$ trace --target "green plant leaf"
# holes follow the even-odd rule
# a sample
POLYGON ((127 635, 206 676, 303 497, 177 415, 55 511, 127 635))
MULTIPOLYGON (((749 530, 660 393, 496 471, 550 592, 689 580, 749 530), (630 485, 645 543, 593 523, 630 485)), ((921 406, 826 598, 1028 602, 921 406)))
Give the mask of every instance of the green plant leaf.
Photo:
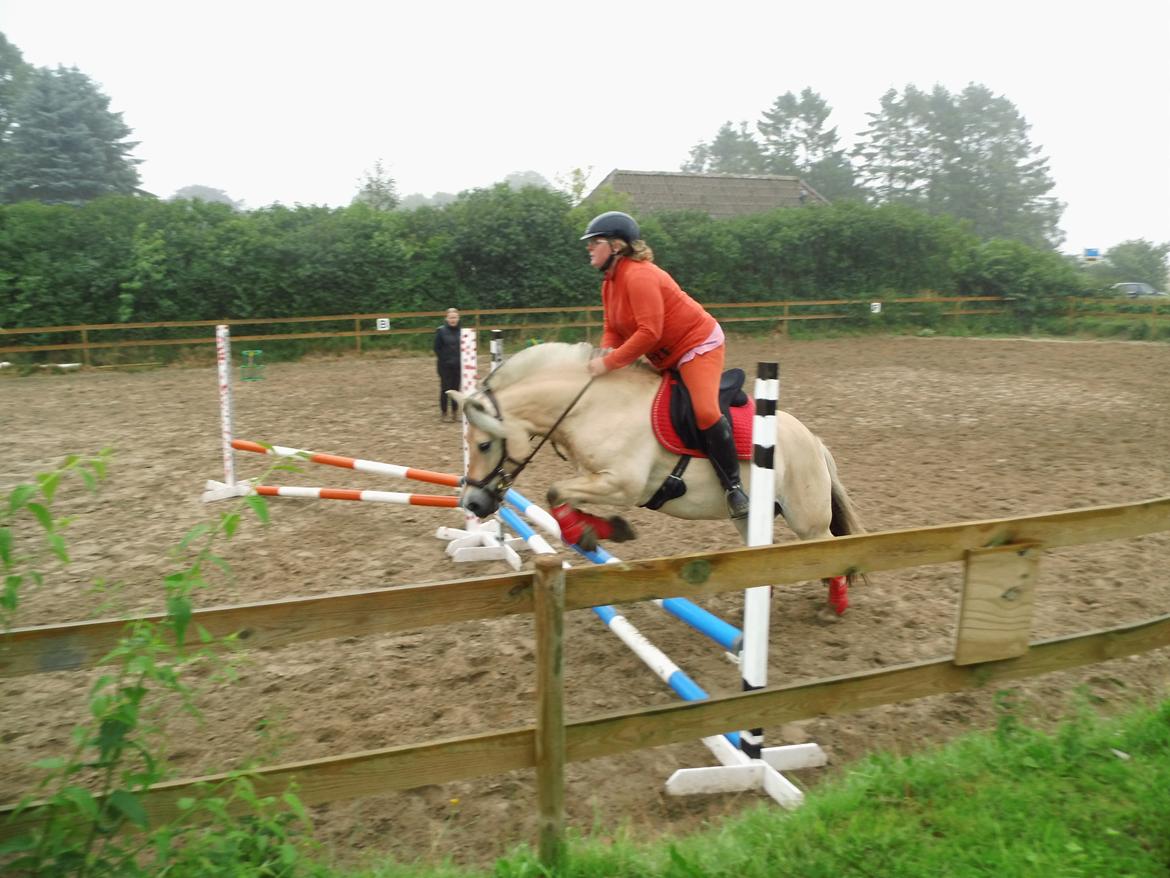
POLYGON ((107 800, 110 806, 135 825, 145 829, 148 824, 148 819, 139 797, 126 790, 119 789, 112 792, 107 800))
POLYGON ((221 526, 226 537, 230 539, 238 528, 241 520, 240 514, 236 512, 224 514, 221 521, 221 526))
POLYGON ((0 527, 0 561, 7 567, 12 565, 12 536, 11 529, 7 527, 0 527))
POLYGON ((33 514, 44 530, 51 532, 54 530, 54 522, 51 514, 48 508, 39 503, 29 501, 25 505, 29 512, 33 514))
POLYGON ((35 494, 37 489, 34 485, 24 483, 16 486, 9 494, 9 513, 14 513, 25 506, 29 498, 35 494))
POLYGON ((41 491, 47 503, 52 503, 61 478, 61 471, 51 473, 41 474, 37 476, 41 491))
POLYGON ((50 549, 57 558, 64 564, 68 564, 70 559, 66 542, 59 534, 51 533, 46 536, 46 541, 50 549))
POLYGON ((60 796, 66 803, 71 805, 88 820, 96 820, 99 815, 99 808, 96 798, 85 788, 74 786, 68 786, 60 792, 60 796))
POLYGON ((204 522, 193 527, 187 532, 179 543, 179 547, 183 549, 188 548, 191 543, 201 538, 211 530, 211 526, 208 523, 204 522))
POLYGON ((251 495, 246 498, 246 502, 256 515, 262 524, 269 524, 269 513, 268 504, 264 497, 257 495, 251 495))
POLYGON ((176 643, 181 646, 184 642, 186 631, 192 615, 192 607, 191 602, 187 597, 180 595, 173 595, 167 599, 167 609, 175 634, 176 643))

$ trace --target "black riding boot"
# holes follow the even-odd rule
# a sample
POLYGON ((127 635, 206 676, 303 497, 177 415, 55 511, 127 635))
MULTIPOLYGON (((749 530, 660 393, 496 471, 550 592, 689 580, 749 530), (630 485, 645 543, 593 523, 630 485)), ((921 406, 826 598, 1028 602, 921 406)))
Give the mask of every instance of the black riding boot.
POLYGON ((717 422, 707 429, 700 431, 707 454, 725 491, 730 518, 734 520, 746 518, 749 513, 749 499, 744 491, 740 477, 740 469, 731 426, 726 417, 722 417, 717 422))

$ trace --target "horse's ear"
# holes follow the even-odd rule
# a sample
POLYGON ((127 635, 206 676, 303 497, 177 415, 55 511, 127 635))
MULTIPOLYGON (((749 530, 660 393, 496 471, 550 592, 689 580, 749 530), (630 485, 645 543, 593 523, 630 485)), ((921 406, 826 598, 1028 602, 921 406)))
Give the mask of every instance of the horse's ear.
POLYGON ((502 423, 488 412, 482 400, 460 394, 454 391, 448 391, 448 395, 460 403, 467 418, 470 423, 485 433, 496 438, 506 438, 506 432, 502 423))

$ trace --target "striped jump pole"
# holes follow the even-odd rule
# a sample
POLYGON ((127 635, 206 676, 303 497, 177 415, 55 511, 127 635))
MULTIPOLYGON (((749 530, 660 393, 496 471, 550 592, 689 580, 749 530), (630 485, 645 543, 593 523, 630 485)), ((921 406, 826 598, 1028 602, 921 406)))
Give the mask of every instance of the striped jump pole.
MULTIPOLYGON (((690 702, 706 700, 711 696, 663 652, 651 642, 626 618, 608 604, 591 608, 593 613, 648 667, 683 700, 690 702)), ((556 551, 512 510, 504 505, 499 513, 504 522, 526 541, 536 551, 545 554, 556 551)), ((739 733, 732 732, 725 735, 702 739, 717 753, 729 747, 734 750, 739 747, 739 733)), ((621 563, 603 550, 590 552, 574 544, 573 548, 597 564, 621 563)))
POLYGON ((230 442, 232 449, 287 458, 297 458, 313 463, 380 475, 455 487, 459 487, 462 482, 461 478, 455 475, 368 460, 306 450, 277 445, 268 446, 247 440, 235 439, 230 442))
POLYGON ((446 508, 457 508, 459 500, 457 496, 443 496, 381 491, 291 486, 277 486, 257 485, 251 487, 250 493, 263 496, 274 496, 299 499, 340 500, 446 508))
MULTIPOLYGON (((763 790, 784 808, 795 808, 803 802, 803 792, 780 772, 826 765, 827 758, 819 745, 812 743, 764 748, 762 727, 741 732, 736 752, 717 753, 721 766, 677 770, 667 782, 667 791, 675 795, 763 790)), ((753 422, 753 446, 750 477, 750 501, 747 546, 771 545, 773 538, 775 491, 774 454, 777 403, 779 392, 779 371, 777 363, 758 363, 755 390, 756 413, 753 422)), ((771 586, 745 589, 743 641, 740 664, 744 692, 766 687, 771 586)))
POLYGON ((220 401, 222 451, 224 470, 224 486, 234 486, 236 482, 234 455, 231 445, 233 432, 232 415, 230 327, 225 324, 216 326, 216 346, 218 382, 220 401))
MULTIPOLYGON (((664 610, 716 642, 733 655, 739 654, 742 642, 742 631, 686 598, 669 598, 665 599, 654 599, 654 603, 664 610)), ((526 517, 556 540, 561 541, 560 527, 553 516, 513 489, 509 489, 505 497, 506 503, 521 511, 526 517)), ((587 550, 576 544, 571 544, 571 548, 593 563, 601 565, 622 562, 599 545, 595 550, 587 550)))

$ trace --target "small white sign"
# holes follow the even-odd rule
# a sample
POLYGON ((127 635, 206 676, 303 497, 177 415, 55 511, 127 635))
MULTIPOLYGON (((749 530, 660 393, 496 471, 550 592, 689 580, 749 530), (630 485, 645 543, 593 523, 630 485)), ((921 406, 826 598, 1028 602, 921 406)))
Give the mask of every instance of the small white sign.
POLYGON ((882 302, 870 302, 870 309, 871 313, 876 314, 881 313, 882 307, 882 302))
POLYGON ((385 331, 390 329, 390 322, 389 318, 376 318, 376 329, 380 331, 385 331))

